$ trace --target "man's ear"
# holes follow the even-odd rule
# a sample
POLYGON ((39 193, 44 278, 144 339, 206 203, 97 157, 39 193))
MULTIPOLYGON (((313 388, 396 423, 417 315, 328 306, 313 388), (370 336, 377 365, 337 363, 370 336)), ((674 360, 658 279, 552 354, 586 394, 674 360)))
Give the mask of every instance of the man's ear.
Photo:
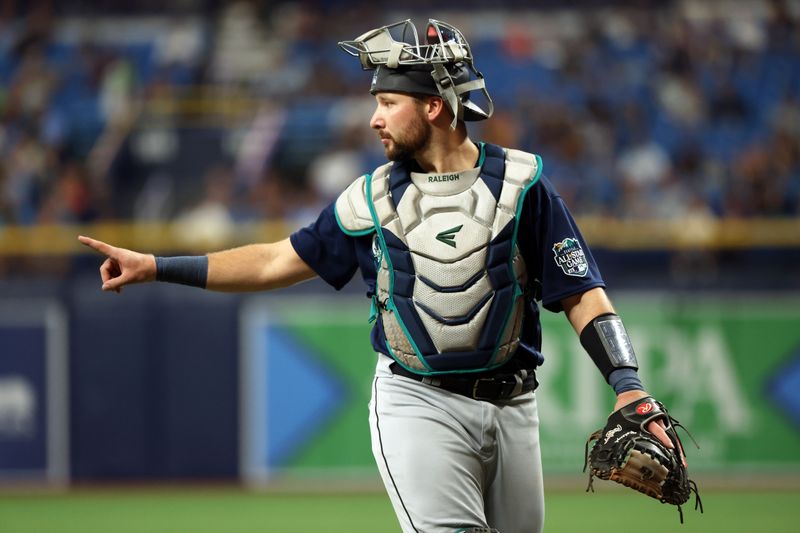
POLYGON ((441 120, 445 120, 449 123, 452 119, 451 113, 441 97, 435 96, 430 96, 426 98, 425 110, 428 120, 433 123, 441 120))

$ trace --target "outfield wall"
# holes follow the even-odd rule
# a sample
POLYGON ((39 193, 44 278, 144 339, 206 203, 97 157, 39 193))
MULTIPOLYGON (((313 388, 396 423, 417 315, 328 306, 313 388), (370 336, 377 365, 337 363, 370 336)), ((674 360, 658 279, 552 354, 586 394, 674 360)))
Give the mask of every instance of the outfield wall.
MULTIPOLYGON (((693 449, 690 439, 685 438, 693 468, 712 471, 800 472, 800 299, 759 296, 670 296, 663 294, 619 294, 614 301, 624 317, 642 366, 641 375, 649 390, 669 406, 674 416, 689 428, 701 449, 693 449)), ((243 472, 250 481, 263 482, 273 474, 305 476, 370 470, 372 463, 365 420, 373 358, 367 339, 365 305, 322 299, 276 301, 268 299, 253 299, 245 306, 241 350, 246 377, 243 393, 243 472), (302 382, 302 375, 312 376, 302 391, 293 391, 287 382, 302 382)), ((548 473, 578 473, 583 465, 583 446, 588 433, 600 426, 613 404, 613 395, 583 350, 564 315, 543 314, 545 363, 538 373, 543 460, 548 473)))
MULTIPOLYGON (((369 448, 367 410, 374 359, 368 341, 368 300, 354 294, 332 295, 315 282, 290 292, 241 297, 161 284, 126 288, 123 296, 101 293, 94 281, 37 289, 35 295, 21 286, 9 291, 3 301, 26 301, 27 316, 52 317, 32 325, 20 319, 22 306, 6 305, 0 308, 0 453, 0 479, 15 481, 32 449, 40 450, 33 477, 87 481, 138 479, 245 479, 253 483, 267 483, 278 478, 318 479, 375 476, 369 448), (33 391, 24 416, 35 424, 25 426, 12 416, 20 410, 18 390, 33 391), (28 309, 41 303, 40 314, 28 309)), ((693 468, 709 472, 800 473, 800 297, 757 294, 726 295, 613 293, 638 351, 645 383, 692 432, 702 449, 697 452, 685 438, 693 468)), ((580 472, 585 435, 600 425, 614 398, 581 348, 563 315, 544 314, 546 363, 539 374, 543 453, 548 473, 580 472)))

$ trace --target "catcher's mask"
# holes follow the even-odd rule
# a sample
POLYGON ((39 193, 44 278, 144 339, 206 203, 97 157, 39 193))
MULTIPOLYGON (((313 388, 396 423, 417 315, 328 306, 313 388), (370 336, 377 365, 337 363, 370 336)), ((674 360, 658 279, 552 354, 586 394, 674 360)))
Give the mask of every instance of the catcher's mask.
POLYGON ((372 94, 383 91, 400 92, 437 96, 441 97, 454 116, 450 129, 455 129, 458 120, 473 121, 484 120, 493 114, 493 102, 485 86, 483 75, 475 68, 470 47, 463 35, 456 27, 430 18, 427 27, 425 44, 420 44, 417 31, 412 21, 408 19, 369 31, 351 41, 344 41, 337 43, 345 52, 359 59, 364 70, 375 70, 370 90, 372 94), (486 111, 469 99, 470 91, 481 91, 486 102, 486 111))

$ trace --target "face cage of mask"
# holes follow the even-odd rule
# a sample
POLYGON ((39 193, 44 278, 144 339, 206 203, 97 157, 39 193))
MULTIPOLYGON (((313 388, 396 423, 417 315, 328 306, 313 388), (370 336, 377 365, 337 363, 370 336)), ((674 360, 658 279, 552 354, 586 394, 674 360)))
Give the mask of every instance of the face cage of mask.
POLYGON ((443 64, 465 61, 472 67, 472 54, 468 43, 459 30, 443 22, 431 18, 428 22, 426 44, 421 44, 416 28, 409 18, 402 21, 371 30, 351 41, 343 41, 338 43, 343 50, 354 57, 358 57, 364 70, 371 70, 380 65, 385 65, 390 68, 396 68, 400 66, 430 64, 443 64), (394 39, 396 34, 400 39, 394 39))
POLYGON ((434 19, 429 19, 426 34, 427 44, 420 44, 417 31, 410 19, 371 30, 351 41, 344 41, 337 43, 345 52, 359 59, 363 69, 368 70, 374 69, 379 65, 385 65, 389 68, 397 68, 401 66, 429 64, 433 66, 432 75, 440 95, 453 114, 451 129, 455 129, 458 120, 464 118, 464 107, 468 106, 473 115, 481 119, 491 117, 494 109, 493 102, 485 87, 483 76, 474 66, 470 47, 463 35, 456 27, 434 19), (460 62, 465 63, 477 79, 456 85, 445 65, 460 62), (474 90, 481 91, 488 104, 488 111, 484 111, 473 103, 461 97, 474 90), (395 40, 392 31, 400 34, 400 40, 395 40), (413 39, 413 43, 404 41, 409 34, 413 39))

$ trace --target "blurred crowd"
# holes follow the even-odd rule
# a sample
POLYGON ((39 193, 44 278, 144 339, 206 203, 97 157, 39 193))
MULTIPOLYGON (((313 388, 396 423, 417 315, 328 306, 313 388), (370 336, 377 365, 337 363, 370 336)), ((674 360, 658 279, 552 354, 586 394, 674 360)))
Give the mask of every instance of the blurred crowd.
POLYGON ((305 223, 353 179, 383 161, 381 147, 367 125, 373 103, 368 94, 369 75, 335 45, 366 30, 407 17, 421 24, 429 16, 453 23, 465 32, 498 110, 491 120, 471 126, 471 137, 539 153, 550 176, 575 213, 645 218, 798 216, 800 204, 800 3, 788 1, 660 2, 634 7, 606 2, 601 10, 585 3, 533 10, 514 7, 489 11, 459 8, 463 3, 438 2, 436 12, 385 10, 366 2, 180 2, 184 9, 160 13, 155 3, 133 13, 110 6, 107 13, 85 13, 46 2, 3 14, 0 32, 0 226, 77 223, 111 220, 176 220, 197 232, 223 236, 239 221, 287 218, 305 223))

